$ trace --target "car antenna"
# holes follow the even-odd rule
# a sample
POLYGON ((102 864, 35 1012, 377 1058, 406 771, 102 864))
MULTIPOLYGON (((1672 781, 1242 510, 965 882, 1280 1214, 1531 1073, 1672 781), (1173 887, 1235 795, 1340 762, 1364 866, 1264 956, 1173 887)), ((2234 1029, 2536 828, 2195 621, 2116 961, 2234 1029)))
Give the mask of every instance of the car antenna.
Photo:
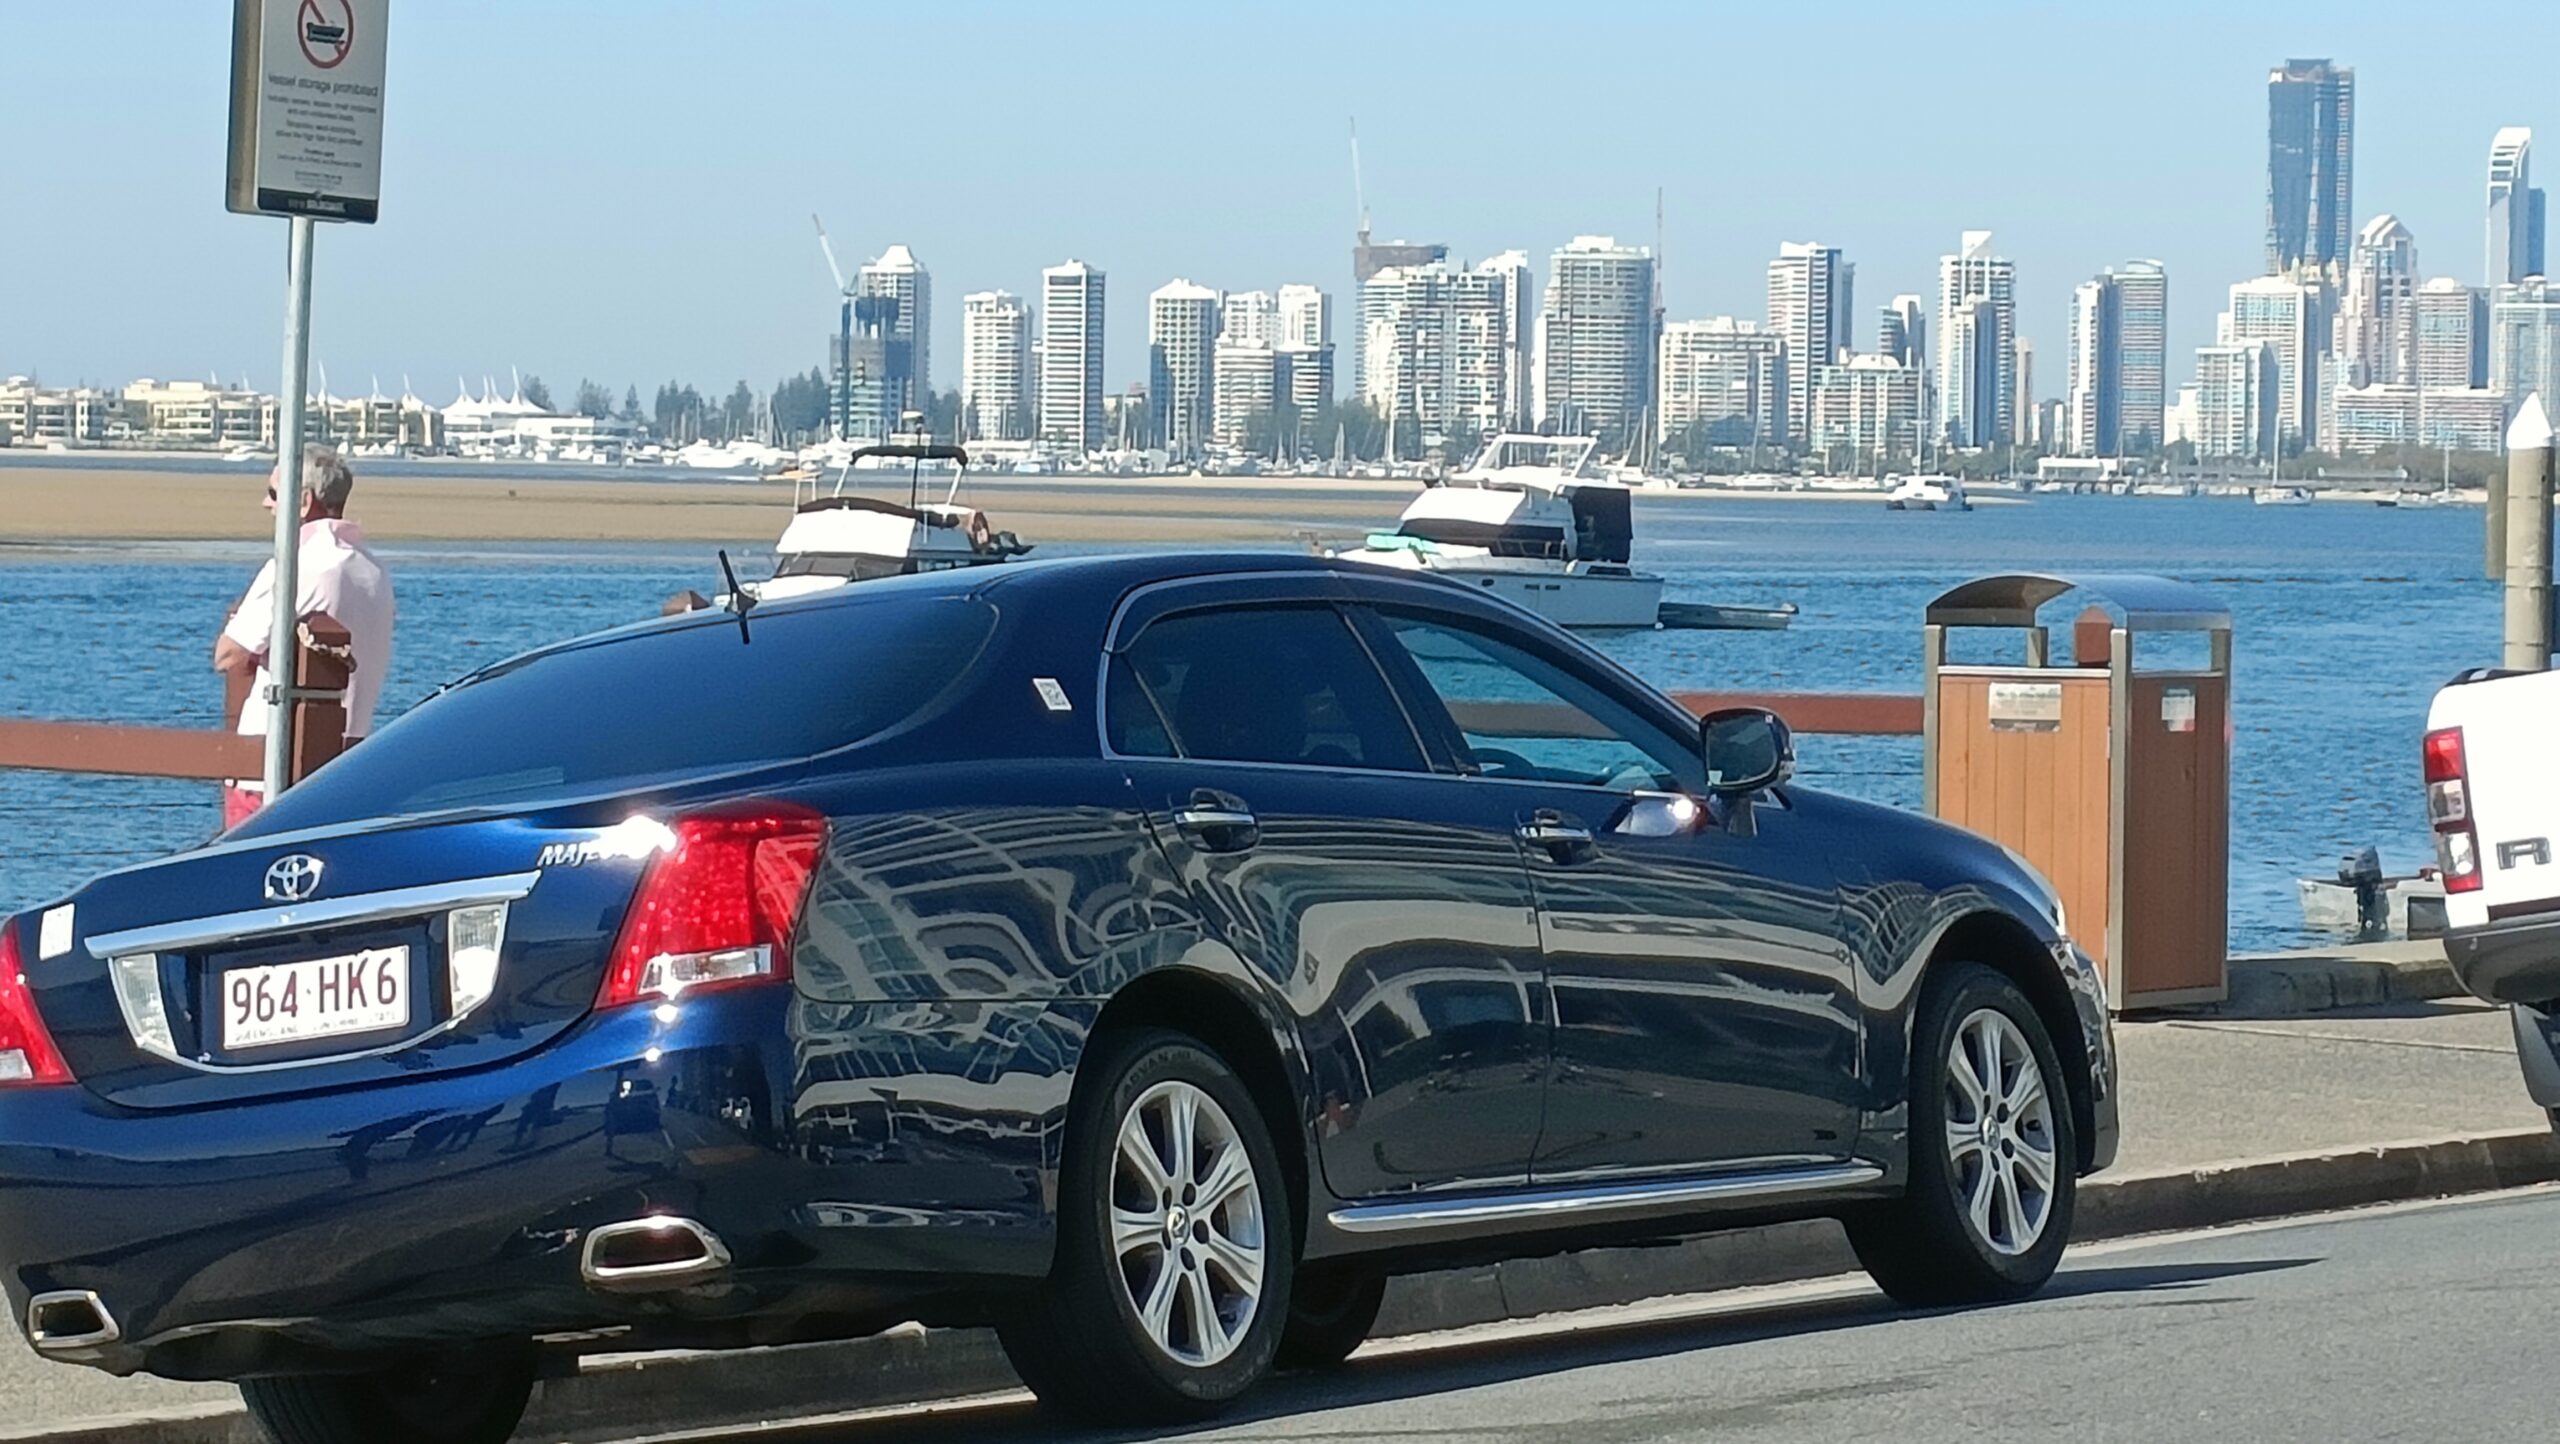
POLYGON ((742 645, 752 645, 748 623, 748 615, 758 603, 758 599, 739 584, 725 549, 720 549, 716 552, 726 584, 724 606, 736 616, 741 636, 742 645))

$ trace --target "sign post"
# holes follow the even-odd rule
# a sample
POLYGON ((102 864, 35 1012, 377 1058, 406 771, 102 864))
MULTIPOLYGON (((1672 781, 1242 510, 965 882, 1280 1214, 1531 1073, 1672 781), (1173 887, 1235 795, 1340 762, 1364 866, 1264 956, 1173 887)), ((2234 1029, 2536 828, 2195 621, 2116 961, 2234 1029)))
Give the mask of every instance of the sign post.
POLYGON ((315 220, 373 223, 378 213, 388 0, 235 0, 227 207, 237 213, 289 217, 286 315, 275 493, 273 624, 268 650, 269 693, 248 703, 269 707, 263 782, 270 801, 284 789, 291 771, 292 667, 299 623, 298 544, 303 506, 302 468, 306 429, 308 333, 315 220))

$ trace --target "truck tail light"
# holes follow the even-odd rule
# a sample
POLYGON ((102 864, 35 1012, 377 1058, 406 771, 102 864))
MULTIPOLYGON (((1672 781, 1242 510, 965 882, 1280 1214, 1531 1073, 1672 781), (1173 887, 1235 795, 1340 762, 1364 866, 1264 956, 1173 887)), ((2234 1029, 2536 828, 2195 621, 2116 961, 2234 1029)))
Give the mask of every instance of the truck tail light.
POLYGON ((824 816, 807 808, 771 803, 749 811, 711 813, 678 819, 672 826, 673 844, 650 860, 616 942, 596 1006, 610 1008, 706 988, 782 980, 790 976, 790 948, 827 830, 824 816))
POLYGON ((74 1081, 37 1009, 22 967, 16 936, 18 919, 0 916, 0 1087, 61 1085, 74 1081))
POLYGON ((2437 729, 2426 734, 2423 746, 2424 770, 2429 818, 2435 837, 2444 886, 2449 893, 2474 892, 2481 888, 2483 881, 2467 783, 2467 761, 2462 730, 2458 728, 2437 729))

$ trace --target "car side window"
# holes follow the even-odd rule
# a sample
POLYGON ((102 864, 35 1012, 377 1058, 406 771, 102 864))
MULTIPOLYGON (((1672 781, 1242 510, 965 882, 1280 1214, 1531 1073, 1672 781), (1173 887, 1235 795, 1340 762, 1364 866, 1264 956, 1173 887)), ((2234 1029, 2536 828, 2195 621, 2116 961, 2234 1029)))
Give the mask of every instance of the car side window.
POLYGON ((1379 616, 1447 711, 1463 744, 1461 763, 1483 776, 1597 787, 1618 791, 1703 789, 1705 772, 1694 741, 1665 731, 1601 688, 1526 649, 1486 632, 1438 618, 1386 609, 1379 616))
POLYGON ((1148 707, 1130 706, 1114 680, 1106 724, 1114 750, 1128 756, 1178 755, 1196 759, 1422 772, 1429 768, 1405 711, 1346 619, 1330 605, 1242 607, 1178 614, 1151 623, 1113 664, 1148 707))

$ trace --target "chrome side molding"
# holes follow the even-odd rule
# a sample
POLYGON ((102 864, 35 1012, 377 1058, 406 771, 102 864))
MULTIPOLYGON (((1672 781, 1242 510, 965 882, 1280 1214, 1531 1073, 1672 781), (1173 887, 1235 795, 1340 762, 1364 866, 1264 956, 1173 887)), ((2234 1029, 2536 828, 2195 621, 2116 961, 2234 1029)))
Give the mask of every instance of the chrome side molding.
POLYGON ((84 1290, 66 1290, 39 1294, 30 1299, 26 1319, 27 1338, 34 1350, 51 1357, 71 1357, 117 1343, 122 1337, 120 1328, 98 1294, 84 1290))
POLYGON ((603 1225, 589 1232, 581 1252, 581 1276, 592 1288, 614 1292, 646 1292, 687 1287, 728 1271, 734 1261, 729 1250, 716 1235, 700 1223, 682 1217, 656 1216, 603 1225))
POLYGON ((1706 1177, 1532 1188, 1499 1194, 1479 1194, 1455 1198, 1419 1198, 1341 1207, 1328 1214, 1333 1226, 1346 1232, 1366 1234, 1425 1230, 1487 1224, 1547 1224, 1559 1226, 1606 1221, 1610 1216, 1825 1191, 1876 1182, 1884 1171, 1871 1163, 1847 1163, 1706 1177))
POLYGON ((84 943, 91 956, 104 961, 118 956, 180 951, 255 937, 322 927, 353 925, 488 903, 512 902, 527 896, 542 876, 539 870, 397 889, 238 912, 92 935, 84 943))

